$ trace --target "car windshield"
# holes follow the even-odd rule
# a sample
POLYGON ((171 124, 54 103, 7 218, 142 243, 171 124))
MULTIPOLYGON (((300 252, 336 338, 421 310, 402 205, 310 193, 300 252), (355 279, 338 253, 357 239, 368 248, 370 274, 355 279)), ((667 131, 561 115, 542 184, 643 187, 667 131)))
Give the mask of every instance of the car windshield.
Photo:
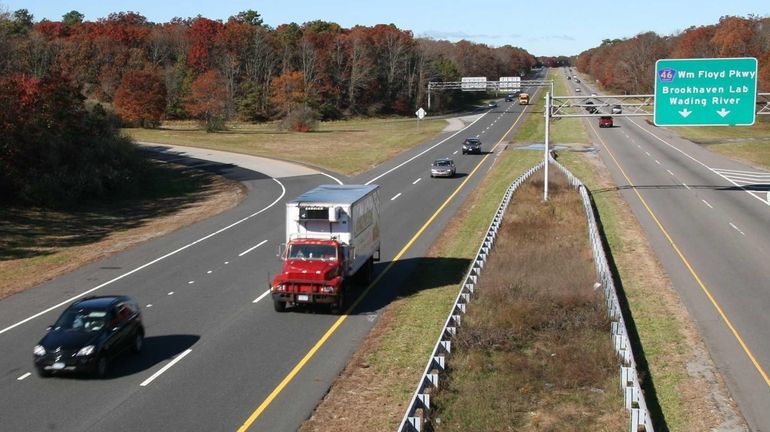
POLYGON ((87 332, 93 332, 101 330, 105 326, 106 311, 100 310, 93 310, 73 309, 65 311, 53 327, 54 330, 61 330, 87 332))
POLYGON ((299 245, 295 244, 290 246, 288 256, 291 259, 314 260, 332 260, 336 259, 336 248, 331 245, 299 244, 299 245))
POLYGON ((450 161, 442 160, 443 161, 438 161, 434 162, 434 166, 444 167, 449 166, 451 166, 451 162, 450 161))

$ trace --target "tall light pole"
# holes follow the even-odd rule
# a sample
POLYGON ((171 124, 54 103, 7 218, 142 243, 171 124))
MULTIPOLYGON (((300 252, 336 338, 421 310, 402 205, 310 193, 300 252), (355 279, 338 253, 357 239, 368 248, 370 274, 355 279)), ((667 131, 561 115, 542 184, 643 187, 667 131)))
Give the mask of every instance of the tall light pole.
POLYGON ((548 180, 549 158, 549 146, 550 112, 550 92, 547 92, 545 98, 545 127, 544 150, 544 191, 543 200, 546 201, 548 200, 548 180))

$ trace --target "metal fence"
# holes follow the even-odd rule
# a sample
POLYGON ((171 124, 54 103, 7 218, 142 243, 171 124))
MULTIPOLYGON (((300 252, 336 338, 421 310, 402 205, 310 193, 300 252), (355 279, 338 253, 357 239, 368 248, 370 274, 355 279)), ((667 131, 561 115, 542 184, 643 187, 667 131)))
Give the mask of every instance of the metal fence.
MULTIPOLYGON (((421 432, 427 430, 427 426, 431 420, 431 396, 439 387, 439 380, 446 378, 447 359, 451 352, 452 339, 461 323, 467 305, 476 289, 479 276, 490 253, 508 205, 514 192, 533 174, 545 165, 541 162, 516 179, 507 189, 488 229, 486 235, 464 280, 462 286, 431 354, 416 390, 413 395, 398 429, 399 432, 421 432)), ((586 189, 582 182, 563 166, 551 158, 550 162, 566 175, 571 185, 579 189, 586 214, 591 244, 599 282, 604 292, 609 316, 612 322, 611 327, 613 346, 621 362, 620 369, 620 383, 624 396, 625 406, 629 413, 629 432, 653 432, 653 428, 638 378, 636 365, 629 341, 612 276, 606 257, 591 203, 586 189)))

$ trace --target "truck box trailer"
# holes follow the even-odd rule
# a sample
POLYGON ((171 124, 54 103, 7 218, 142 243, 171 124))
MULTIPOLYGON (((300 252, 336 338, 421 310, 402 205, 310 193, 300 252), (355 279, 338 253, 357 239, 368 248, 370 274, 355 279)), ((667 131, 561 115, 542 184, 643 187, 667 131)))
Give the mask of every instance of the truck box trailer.
POLYGON ((286 203, 286 230, 285 243, 281 246, 279 254, 283 261, 282 271, 272 279, 270 288, 275 310, 282 312, 289 306, 306 303, 313 304, 330 304, 335 311, 344 310, 346 295, 354 276, 367 281, 371 279, 374 261, 380 260, 379 187, 375 185, 321 185, 286 203))

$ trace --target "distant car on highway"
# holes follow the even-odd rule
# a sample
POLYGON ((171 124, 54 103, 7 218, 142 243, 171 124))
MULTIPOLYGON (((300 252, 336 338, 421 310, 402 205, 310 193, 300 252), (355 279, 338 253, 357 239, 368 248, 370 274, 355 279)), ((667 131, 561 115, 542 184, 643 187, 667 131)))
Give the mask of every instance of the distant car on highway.
POLYGON ((621 105, 613 105, 612 110, 612 114, 620 114, 622 113, 622 109, 621 105))
POLYGON ((72 303, 48 330, 48 332, 33 349, 35 367, 40 377, 47 377, 59 372, 84 372, 96 377, 102 377, 106 374, 109 361, 124 351, 129 350, 139 354, 143 346, 144 334, 140 308, 134 300, 125 296, 102 296, 85 298, 72 303))
POLYGON ((490 102, 489 102, 487 106, 490 108, 494 108, 498 106, 498 104, 494 101, 490 102))
POLYGON ((592 92, 590 95, 592 97, 596 97, 597 95, 597 94, 592 92))
POLYGON ((613 118, 610 116, 601 116, 599 120, 599 127, 601 128, 608 127, 612 128, 614 126, 613 122, 613 118))
POLYGON ((466 138, 462 146, 462 154, 473 153, 481 154, 481 143, 480 139, 476 138, 466 138))
POLYGON ((511 93, 510 93, 506 95, 505 100, 506 102, 510 102, 514 101, 515 97, 515 94, 511 93))
POLYGON ((575 90, 575 92, 581 92, 581 89, 578 87, 576 87, 575 90))
POLYGON ((589 105, 585 107, 586 111, 592 114, 598 112, 598 109, 595 107, 593 102, 589 100, 590 101, 585 101, 584 105, 589 105))
POLYGON ((449 158, 441 158, 436 160, 432 163, 431 170, 431 177, 453 177, 456 173, 456 168, 453 160, 449 158))

